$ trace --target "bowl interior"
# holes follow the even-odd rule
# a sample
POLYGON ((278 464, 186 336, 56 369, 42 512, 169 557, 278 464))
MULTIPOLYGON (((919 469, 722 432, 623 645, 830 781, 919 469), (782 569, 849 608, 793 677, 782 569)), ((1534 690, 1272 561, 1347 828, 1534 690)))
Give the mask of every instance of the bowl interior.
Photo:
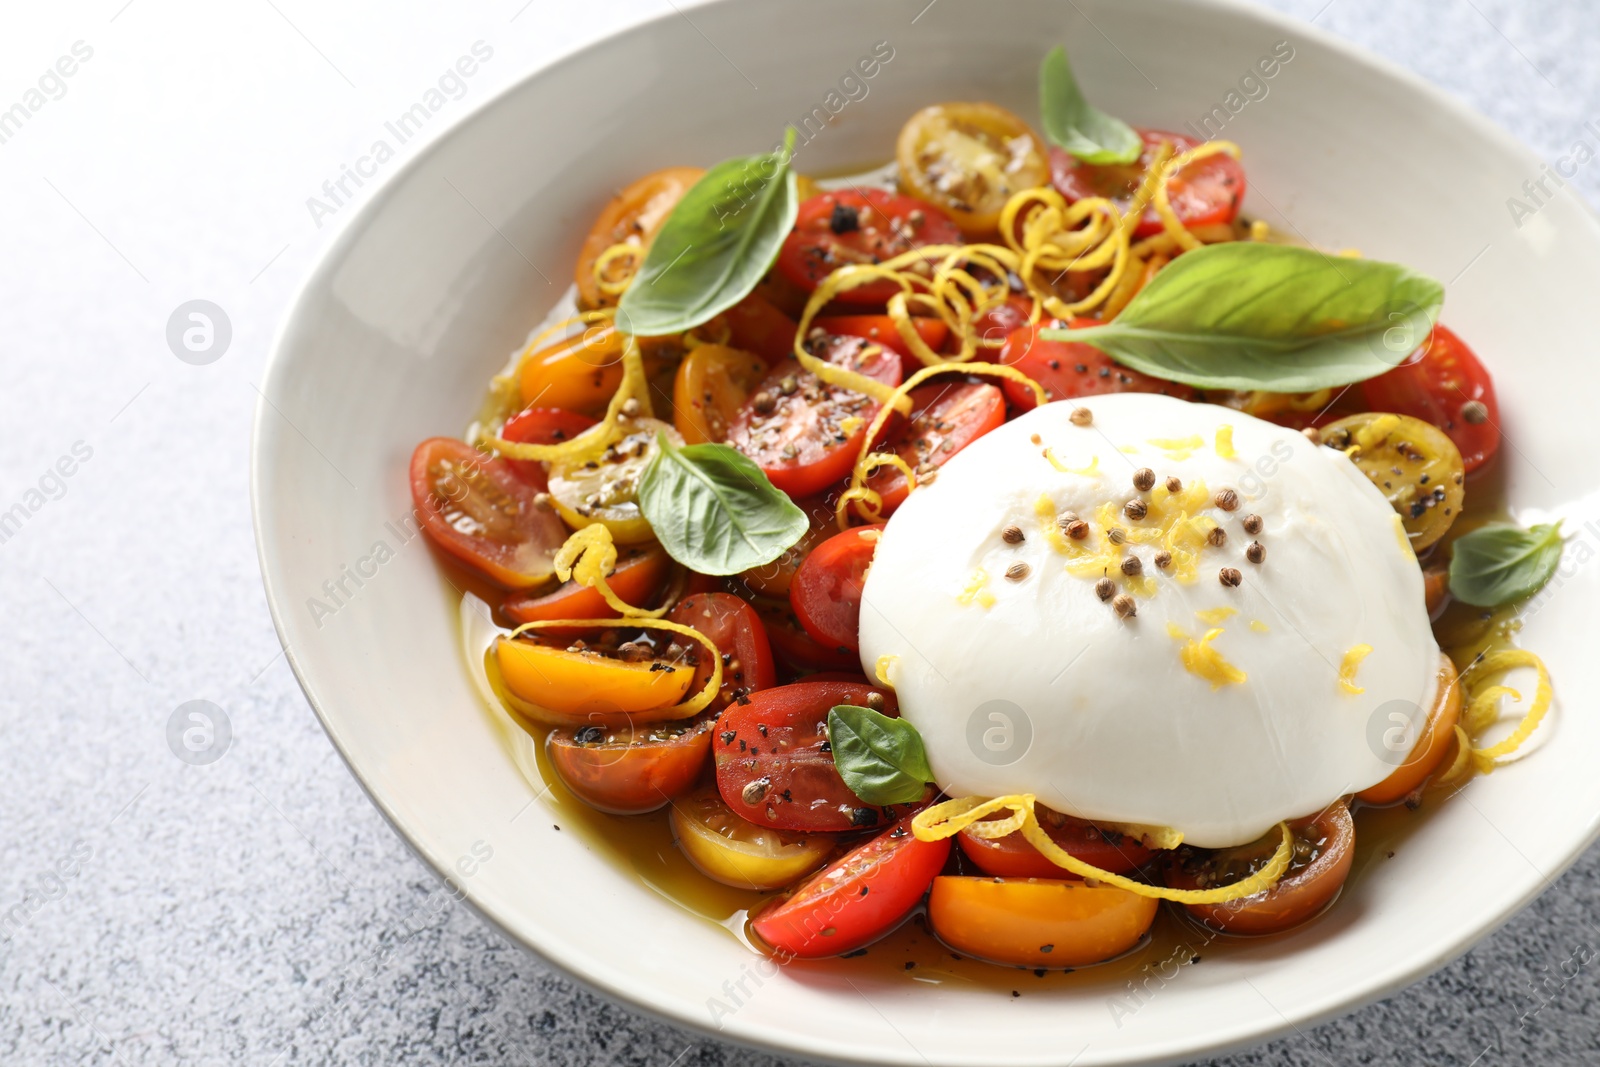
POLYGON ((611 853, 562 825, 571 813, 526 776, 527 740, 475 696, 460 649, 457 593, 412 521, 406 462, 419 439, 462 432, 493 373, 568 286, 579 238, 613 188, 666 164, 707 164, 774 145, 787 122, 803 128, 796 168, 813 173, 884 162, 900 124, 917 108, 946 99, 992 99, 1036 121, 1035 68, 1047 47, 1064 42, 1091 99, 1133 123, 1183 131, 1207 118, 1246 150, 1247 211, 1316 244, 1405 262, 1450 284, 1444 320, 1471 342, 1497 375, 1507 438, 1499 481, 1516 513, 1561 512, 1587 560, 1596 544, 1596 473, 1578 436, 1595 373, 1573 347, 1590 345, 1588 284, 1600 274, 1600 231, 1575 198, 1557 198, 1515 226, 1505 203, 1540 164, 1502 134, 1429 88, 1300 25, 1227 3, 1015 0, 1002 9, 966 0, 813 3, 718 2, 640 26, 540 71, 478 110, 390 181, 354 219, 305 288, 280 337, 256 427, 254 491, 261 558, 274 615, 294 668, 334 741, 380 807, 419 853, 508 934, 598 987, 661 1015, 735 1039, 844 1060, 915 1064, 1131 1063, 1180 1058, 1249 1041, 1318 1019, 1395 988, 1456 955, 1544 888, 1596 833, 1600 783, 1587 758, 1600 744, 1600 719, 1586 712, 1597 669, 1580 645, 1594 570, 1571 565, 1527 621, 1521 638, 1546 657, 1563 696, 1529 762, 1482 780, 1426 818, 1350 886, 1336 910, 1305 930, 1191 967, 1155 960, 1136 973, 1058 984, 1018 975, 1018 990, 885 977, 845 965, 776 971, 717 925, 652 887, 650 863, 611 853), (867 79, 856 66, 876 50, 881 66, 867 79), (1257 63, 1291 50, 1269 79, 1257 63))

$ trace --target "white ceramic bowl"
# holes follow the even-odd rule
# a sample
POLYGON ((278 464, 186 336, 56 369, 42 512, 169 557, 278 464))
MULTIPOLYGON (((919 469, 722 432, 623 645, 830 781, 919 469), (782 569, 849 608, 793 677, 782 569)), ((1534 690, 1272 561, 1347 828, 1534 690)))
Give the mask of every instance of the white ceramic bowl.
MULTIPOLYGON (((1310 1024, 1402 986, 1457 955, 1537 895, 1595 836, 1600 805, 1596 662, 1587 640, 1596 575, 1578 566, 1526 625, 1522 638, 1546 656, 1564 697, 1530 760, 1480 781, 1419 823, 1389 859, 1362 874, 1328 915, 1296 935, 1143 977, 1136 996, 1122 982, 1018 983, 1025 996, 968 985, 878 981, 846 966, 769 974, 725 931, 677 906, 566 831, 519 770, 516 736, 474 696, 457 644, 457 597, 419 537, 405 537, 407 457, 420 438, 463 431, 491 374, 566 286, 580 235, 613 188, 659 166, 715 161, 773 145, 785 124, 813 112, 875 42, 888 41, 894 57, 798 156, 806 172, 882 161, 911 111, 942 99, 991 99, 1034 117, 1036 65, 1048 46, 1064 41, 1093 99, 1133 123, 1178 129, 1211 111, 1282 40, 1295 55, 1223 130, 1246 148, 1249 211, 1319 244, 1405 262, 1451 283, 1445 315, 1495 370, 1506 421, 1505 488, 1516 511, 1594 512, 1592 284, 1600 274, 1600 228, 1572 196, 1560 196, 1514 227, 1506 203, 1541 164, 1496 128, 1418 80, 1301 24, 1233 3, 1017 0, 1011 3, 816 0, 805 5, 724 1, 633 28, 538 72, 474 112, 373 196, 305 285, 277 344, 255 427, 253 493, 261 562, 273 615, 292 664, 330 736, 380 809, 431 866, 454 879, 476 909, 521 943, 600 990, 669 1019, 735 1040, 842 1061, 902 1064, 1119 1064, 1170 1061, 1226 1049, 1310 1024), (714 1018, 712 1004, 743 978, 746 995, 733 1013, 714 1018)), ((1600 533, 1571 525, 1592 552, 1600 533)))

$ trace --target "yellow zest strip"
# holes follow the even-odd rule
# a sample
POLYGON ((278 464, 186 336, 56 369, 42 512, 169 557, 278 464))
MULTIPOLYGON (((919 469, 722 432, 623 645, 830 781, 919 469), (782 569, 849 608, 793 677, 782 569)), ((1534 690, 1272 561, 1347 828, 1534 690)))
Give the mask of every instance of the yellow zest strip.
POLYGON ((1461 775, 1469 765, 1472 747, 1470 738, 1465 730, 1461 725, 1457 724, 1454 728, 1456 746, 1455 754, 1449 767, 1440 776, 1438 781, 1442 784, 1449 783, 1461 775))
MULTIPOLYGON (((719 691, 722 680, 722 664, 720 652, 715 644, 701 632, 689 626, 667 620, 637 617, 626 619, 626 625, 669 632, 689 637, 704 646, 711 656, 712 672, 699 692, 676 705, 663 710, 672 714, 673 718, 685 718, 695 715, 709 705, 719 691)), ((508 637, 513 638, 526 632, 555 628, 615 628, 624 621, 614 618, 604 619, 549 620, 526 623, 516 628, 508 637)))
POLYGON ((1538 673, 1535 694, 1522 720, 1511 734, 1499 742, 1486 748, 1471 748, 1468 756, 1474 768, 1483 773, 1490 773, 1507 757, 1516 752, 1540 724, 1552 701, 1553 692, 1547 668, 1541 658, 1526 649, 1509 649, 1490 653, 1478 662, 1471 682, 1467 684, 1468 705, 1466 715, 1469 732, 1476 734, 1491 724, 1497 716, 1499 699, 1506 695, 1519 704, 1522 699, 1520 692, 1502 685, 1489 684, 1491 680, 1510 670, 1521 667, 1532 668, 1538 673))
POLYGON ((1224 622, 1229 618, 1237 613, 1237 609, 1227 606, 1223 606, 1215 608, 1194 611, 1195 616, 1209 625, 1215 626, 1224 622))
POLYGON ((487 437, 480 443, 508 458, 528 461, 581 462, 599 454, 609 445, 622 436, 619 427, 625 405, 631 400, 635 401, 638 415, 649 417, 652 412, 648 385, 637 340, 630 336, 625 344, 622 355, 623 379, 610 401, 605 416, 600 422, 567 441, 553 444, 539 444, 511 442, 498 437, 487 437))
POLYGON ((1258 619, 1250 622, 1250 629, 1254 632, 1262 633, 1269 632, 1270 628, 1265 622, 1258 619))
POLYGON ((1373 646, 1364 643, 1353 646, 1344 654, 1338 674, 1338 683, 1343 692, 1353 695, 1359 695, 1365 692, 1365 688, 1355 684, 1355 676, 1364 659, 1373 652, 1373 646))
POLYGON ((1169 458, 1176 462, 1180 462, 1187 459, 1196 451, 1204 446, 1204 439, 1198 435, 1191 435, 1183 438, 1151 438, 1147 442, 1154 447, 1168 454, 1169 458))
POLYGON ((817 312, 838 294, 880 280, 889 280, 900 286, 904 294, 912 292, 911 283, 901 274, 885 265, 854 264, 836 270, 823 279, 808 301, 797 328, 792 352, 800 364, 825 383, 868 396, 883 405, 893 404, 901 414, 909 414, 911 407, 909 399, 897 396, 894 388, 860 373, 816 357, 805 349, 805 341, 817 312))
POLYGON ((1035 797, 1029 793, 989 799, 970 797, 949 800, 920 811, 912 820, 912 831, 919 841, 943 840, 965 829, 979 838, 998 838, 1017 831, 1049 861, 1075 875, 1124 890, 1142 897, 1167 900, 1183 904, 1217 904, 1252 896, 1272 888, 1288 869, 1293 850, 1294 837, 1286 823, 1279 823, 1282 841, 1267 864, 1253 874, 1233 884, 1202 890, 1182 890, 1150 885, 1097 868, 1060 848, 1038 822, 1034 809, 1035 797), (1005 810, 1010 814, 1001 820, 983 821, 987 816, 1005 810))
POLYGON ((619 295, 629 287, 634 279, 639 263, 644 251, 641 246, 620 242, 605 249, 595 260, 592 269, 595 282, 602 293, 612 296, 619 295), (609 280, 608 269, 613 262, 625 257, 629 260, 627 270, 616 280, 609 280))
POLYGON ((556 576, 563 582, 574 579, 582 586, 594 588, 611 608, 630 620, 661 617, 670 609, 669 603, 651 611, 634 606, 621 599, 609 586, 607 576, 615 569, 618 555, 610 530, 602 524, 594 523, 572 533, 553 558, 556 576))
POLYGON ((1191 251, 1202 247, 1203 243, 1186 229, 1171 205, 1167 185, 1170 179, 1190 164, 1207 157, 1221 153, 1229 155, 1236 159, 1240 157, 1241 151, 1238 145, 1227 141, 1211 141, 1184 152, 1168 160, 1158 168, 1160 175, 1154 195, 1153 204, 1166 233, 1185 251, 1191 251))
POLYGON ((1247 673, 1230 662, 1211 643, 1225 632, 1221 627, 1210 628, 1197 642, 1174 623, 1168 622, 1168 633, 1173 639, 1185 641, 1180 651, 1180 661, 1187 671, 1209 682, 1215 691, 1229 684, 1244 684, 1248 679, 1247 673))
POLYGON ((878 657, 874 666, 874 673, 879 683, 884 686, 893 689, 893 684, 889 677, 889 671, 892 667, 898 661, 899 657, 891 654, 886 654, 878 657))
POLYGON ((916 489, 917 480, 909 465, 897 453, 873 451, 872 446, 895 410, 908 414, 911 406, 909 395, 912 390, 936 375, 947 373, 996 377, 1024 384, 1033 390, 1038 404, 1043 405, 1047 400, 1042 386, 1015 368, 999 364, 977 363, 966 364, 945 363, 919 369, 897 387, 891 389, 876 412, 864 436, 849 486, 836 503, 836 521, 841 530, 849 529, 849 506, 853 501, 868 521, 877 521, 881 513, 882 496, 864 484, 871 472, 879 466, 895 466, 906 475, 911 489, 916 489))
POLYGON ((957 602, 963 605, 969 605, 975 602, 986 608, 992 607, 995 602, 995 597, 985 589, 989 579, 987 571, 980 567, 975 570, 962 592, 957 598, 957 602))
POLYGON ((1231 424, 1223 424, 1217 428, 1215 438, 1215 451, 1220 458, 1227 459, 1235 458, 1237 454, 1233 441, 1233 428, 1231 424))
POLYGON ((1081 468, 1073 468, 1066 465, 1055 456, 1052 448, 1046 447, 1043 451, 1043 455, 1058 472, 1066 473, 1088 477, 1099 475, 1098 456, 1094 454, 1087 465, 1081 468))

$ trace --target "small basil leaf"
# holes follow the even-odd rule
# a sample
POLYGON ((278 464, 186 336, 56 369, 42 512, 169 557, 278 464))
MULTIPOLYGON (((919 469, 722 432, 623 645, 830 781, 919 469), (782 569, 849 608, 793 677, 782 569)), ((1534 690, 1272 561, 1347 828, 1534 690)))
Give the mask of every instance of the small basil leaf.
POLYGON ((682 332, 703 323, 740 301, 752 291, 771 266, 799 211, 796 179, 789 166, 795 135, 789 127, 782 151, 731 159, 712 167, 678 202, 657 234, 635 278, 619 301, 616 323, 622 331, 639 336, 662 336, 682 332))
POLYGON ((908 803, 920 800, 933 777, 919 733, 910 723, 863 707, 840 704, 831 709, 828 716, 828 736, 836 767, 849 788, 864 802, 877 805, 908 803))
POLYGON ((1449 577, 1450 592, 1454 598, 1472 606, 1495 607, 1530 595, 1543 586, 1556 571, 1562 555, 1563 542, 1558 523, 1527 528, 1502 523, 1485 525, 1453 541, 1449 577))
POLYGON ((764 473, 746 456, 726 444, 697 444, 678 449, 658 434, 658 452, 642 474, 636 497, 658 540, 672 558, 698 572, 709 575, 728 575, 771 562, 796 543, 810 527, 806 514, 768 480, 764 473))
POLYGON ((1357 383, 1392 369, 1420 344, 1436 321, 1444 297, 1441 283, 1399 265, 1363 259, 1333 258, 1311 249, 1246 242, 1231 242, 1205 246, 1173 259, 1111 322, 1082 329, 1041 331, 1046 338, 1089 343, 1122 364, 1157 377, 1201 388, 1305 392, 1357 383))
POLYGON ((1129 125, 1090 106, 1079 88, 1064 49, 1059 45, 1047 54, 1041 65, 1039 75, 1040 105, 1043 130, 1048 139, 1082 161, 1092 164, 1130 163, 1138 159, 1143 150, 1143 140, 1129 125))

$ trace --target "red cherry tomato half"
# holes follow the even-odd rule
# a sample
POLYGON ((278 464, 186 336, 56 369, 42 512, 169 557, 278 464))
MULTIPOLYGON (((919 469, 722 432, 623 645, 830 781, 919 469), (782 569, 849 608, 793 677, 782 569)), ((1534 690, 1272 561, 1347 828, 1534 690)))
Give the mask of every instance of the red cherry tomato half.
POLYGON ((884 714, 898 714, 892 693, 853 682, 800 682, 758 692, 724 710, 716 728, 712 746, 719 790, 725 803, 741 817, 757 825, 785 830, 842 831, 882 826, 903 815, 903 810, 865 804, 850 790, 835 767, 824 729, 830 709, 841 704, 865 706, 875 693, 884 699, 884 714))
MULTIPOLYGON (((1126 212, 1161 141, 1172 143, 1174 156, 1196 147, 1200 142, 1179 133, 1142 129, 1138 131, 1146 147, 1137 163, 1096 165, 1083 163, 1061 148, 1051 147, 1050 158, 1053 184, 1069 203, 1088 197, 1107 197, 1126 212)), ((1186 227, 1229 223, 1235 218, 1246 190, 1245 172, 1238 160, 1220 153, 1195 161, 1168 180, 1168 196, 1174 212, 1186 227)), ((1153 236, 1164 229, 1153 206, 1147 207, 1135 233, 1137 237, 1153 236)))
MULTIPOLYGON (((737 596, 719 591, 685 596, 667 615, 668 620, 692 627, 707 637, 720 651, 723 662, 723 674, 719 694, 709 706, 709 710, 719 710, 744 695, 773 687, 777 683, 775 662, 765 628, 753 608, 737 596)), ((710 676, 712 668, 704 648, 699 648, 701 656, 689 693, 697 693, 710 676)))
MULTIPOLYGON (((824 383, 791 356, 779 361, 737 414, 728 430, 728 442, 756 462, 774 485, 796 499, 817 494, 847 477, 860 451, 866 428, 879 406, 865 395, 824 383), (846 419, 860 420, 849 432, 845 428, 846 419)), ((898 355, 855 336, 829 338, 821 357, 890 386, 898 385, 901 379, 898 355)))
POLYGON ((672 721, 639 726, 602 724, 557 728, 547 736, 546 751, 561 780, 579 799, 600 810, 617 814, 638 814, 658 809, 694 785, 707 761, 715 718, 706 716, 690 721, 672 721))
MULTIPOLYGON (((898 332, 892 319, 886 315, 840 315, 819 317, 813 320, 813 328, 820 328, 830 335, 860 337, 882 345, 900 356, 902 379, 925 365, 912 352, 898 332)), ((922 341, 937 353, 950 337, 949 327, 943 320, 924 316, 913 316, 911 321, 922 341)))
MULTIPOLYGON (((517 623, 566 619, 588 619, 611 618, 618 616, 597 590, 570 580, 551 592, 538 595, 523 593, 510 596, 503 605, 503 612, 517 623)), ((646 606, 661 588, 671 570, 671 560, 659 545, 645 546, 619 546, 617 565, 607 577, 608 584, 618 597, 633 605, 646 606)), ((544 630, 548 636, 556 631, 544 630)))
MULTIPOLYGON (((1010 334, 1000 352, 997 362, 1014 367, 1040 384, 1051 401, 1116 392, 1150 392, 1197 400, 1201 398, 1199 391, 1190 387, 1156 378, 1118 364, 1098 349, 1083 343, 1054 340, 1038 336, 1041 330, 1060 328, 1062 324, 1053 320, 1042 320, 1039 324, 1026 326, 1010 334)), ((1008 380, 1002 383, 1007 399, 1021 411, 1031 410, 1036 404, 1034 391, 1021 383, 1008 380)), ((1073 327, 1091 325, 1091 320, 1074 320, 1073 327)))
MULTIPOLYGON (((1137 840, 1079 819, 1042 809, 1037 810, 1042 824, 1053 841, 1076 858, 1111 873, 1125 874, 1144 865, 1155 855, 1137 840)), ((957 835, 963 852, 983 873, 999 877, 1024 878, 1073 879, 1074 875, 1051 862, 1018 833, 995 839, 979 838, 964 829, 957 835)))
MULTIPOLYGON (((841 266, 862 263, 877 263, 924 245, 962 243, 961 232, 943 211, 922 201, 878 189, 827 192, 802 202, 794 227, 780 250, 776 267, 784 277, 809 292, 815 290, 822 280, 841 266)), ((899 288, 886 279, 838 294, 838 301, 854 305, 884 304, 899 288)))
POLYGON ((1439 427, 1448 435, 1461 453, 1465 470, 1469 473, 1485 464, 1497 451, 1500 441, 1500 416, 1493 382, 1487 370, 1467 344, 1446 327, 1436 326, 1425 343, 1401 365, 1361 384, 1368 409, 1412 416, 1439 427))
MULTIPOLYGON (((1264 935, 1289 929, 1317 915, 1334 899, 1348 877, 1354 857, 1354 824, 1346 804, 1337 801, 1319 815, 1290 824, 1296 840, 1289 869, 1272 888, 1249 897, 1214 905, 1185 905, 1190 914, 1207 925, 1235 934, 1264 935)), ((1262 867, 1281 843, 1281 833, 1275 828, 1257 842, 1231 849, 1205 850, 1182 847, 1169 854, 1162 875, 1166 886, 1183 889, 1205 888, 1240 880, 1262 867)))
POLYGON ((730 331, 728 343, 731 347, 756 354, 770 364, 784 358, 792 352, 797 328, 796 322, 759 293, 752 293, 722 315, 730 331))
POLYGON ((566 527, 552 507, 536 505, 535 498, 544 488, 542 470, 537 483, 518 475, 506 460, 489 456, 456 439, 434 437, 419 444, 412 457, 409 474, 413 501, 426 535, 443 550, 507 589, 524 589, 547 582, 554 573, 553 556, 567 537, 566 527))
MULTIPOLYGON (((1001 303, 985 311, 973 320, 973 331, 979 339, 993 342, 997 345, 1002 342, 1016 330, 1028 325, 1032 309, 1032 299, 1014 294, 1001 303)), ((993 361, 998 347, 979 347, 977 358, 993 361)))
POLYGON ((775 654, 790 670, 801 673, 814 671, 859 673, 861 667, 858 653, 850 649, 820 644, 805 631, 788 602, 778 604, 766 603, 757 609, 765 626, 775 654))
POLYGON ((854 528, 834 535, 815 547, 801 564, 790 587, 790 602, 796 617, 807 633, 821 645, 851 651, 859 650, 858 626, 863 586, 883 525, 879 524, 854 528))
POLYGON ((949 856, 950 840, 922 842, 912 834, 909 817, 817 873, 787 896, 756 914, 750 922, 758 937, 782 957, 817 958, 837 955, 865 945, 889 931, 920 901, 949 856))
MULTIPOLYGON (((914 471, 925 472, 938 468, 973 441, 1002 425, 1005 420, 1005 396, 999 388, 988 384, 936 379, 911 391, 913 410, 911 419, 894 444, 895 451, 914 471)), ((882 497, 881 515, 886 518, 903 502, 909 492, 909 484, 903 473, 894 467, 879 467, 868 478, 866 484, 882 497)))

